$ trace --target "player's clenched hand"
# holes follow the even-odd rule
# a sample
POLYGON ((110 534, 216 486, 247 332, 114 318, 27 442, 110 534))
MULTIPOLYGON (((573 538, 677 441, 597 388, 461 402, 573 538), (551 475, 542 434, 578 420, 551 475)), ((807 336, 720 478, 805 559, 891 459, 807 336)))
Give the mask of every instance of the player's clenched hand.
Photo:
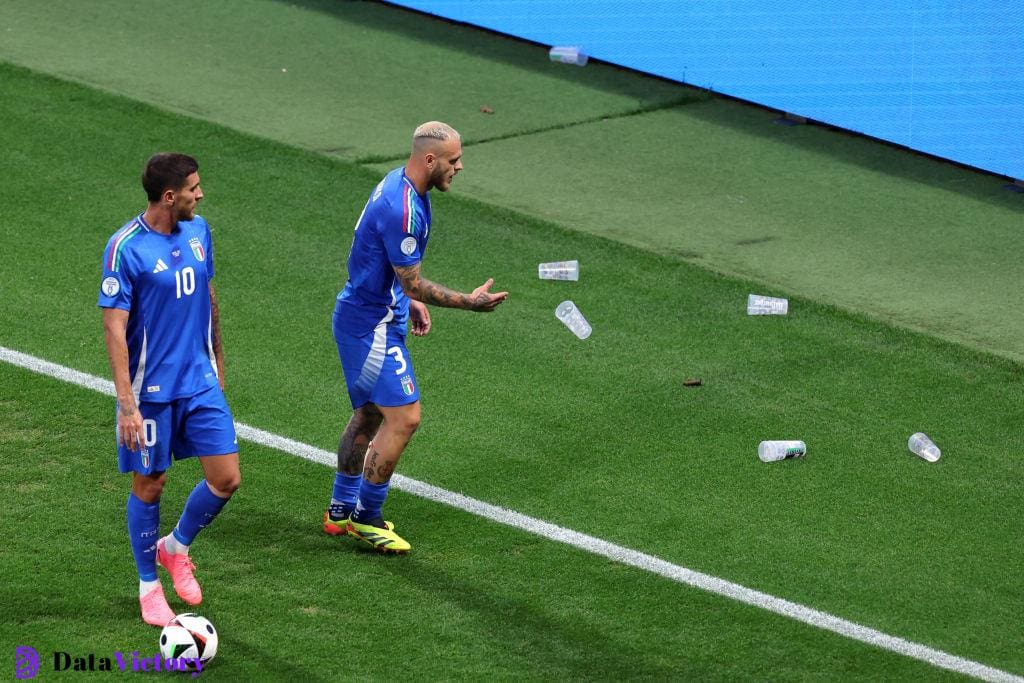
POLYGON ((133 451, 138 450, 144 442, 143 425, 143 420, 141 414, 135 406, 119 406, 117 419, 118 433, 118 445, 123 444, 133 451))
POLYGON ((485 283, 471 292, 470 296, 471 310, 482 312, 488 312, 492 311, 507 298, 509 292, 502 292, 492 293, 488 291, 493 283, 493 278, 489 278, 485 283))

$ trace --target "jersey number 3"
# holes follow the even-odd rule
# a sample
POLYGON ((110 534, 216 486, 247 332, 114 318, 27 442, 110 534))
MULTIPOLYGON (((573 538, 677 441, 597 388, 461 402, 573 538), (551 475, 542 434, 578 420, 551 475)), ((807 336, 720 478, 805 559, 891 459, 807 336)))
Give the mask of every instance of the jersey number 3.
POLYGON ((396 362, 400 365, 395 371, 396 376, 406 371, 407 365, 401 348, 397 345, 387 349, 387 353, 393 356, 396 362))

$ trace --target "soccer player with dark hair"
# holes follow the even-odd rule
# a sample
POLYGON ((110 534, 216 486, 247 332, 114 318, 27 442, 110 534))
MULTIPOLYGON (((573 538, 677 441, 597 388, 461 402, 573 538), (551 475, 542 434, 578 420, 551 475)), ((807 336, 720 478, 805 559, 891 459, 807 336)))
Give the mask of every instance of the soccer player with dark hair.
POLYGON ((485 312, 490 312, 507 298, 507 292, 491 293, 492 278, 468 294, 455 291, 421 276, 421 264, 431 228, 430 189, 447 192, 455 175, 463 169, 461 136, 448 125, 434 120, 421 125, 414 130, 412 151, 407 164, 388 173, 372 192, 358 220, 348 260, 348 281, 338 296, 333 316, 333 328, 353 412, 340 440, 332 500, 323 518, 323 530, 332 535, 350 534, 382 552, 406 553, 411 547, 381 515, 390 480, 401 455, 420 422, 419 388, 404 340, 410 323, 413 335, 426 335, 432 327, 427 304, 485 312))
POLYGON ((103 310, 104 335, 117 397, 117 445, 120 472, 133 474, 127 505, 128 534, 140 579, 139 594, 143 621, 161 627, 174 617, 157 576, 158 561, 170 574, 178 596, 191 606, 203 599, 188 552, 194 537, 216 517, 240 484, 239 454, 233 419, 223 393, 224 364, 217 302, 212 282, 214 263, 210 228, 194 211, 202 196, 197 162, 186 154, 162 153, 149 158, 141 179, 148 198, 148 207, 112 235, 105 249, 98 304, 103 310), (173 532, 160 539, 159 504, 172 459, 198 457, 205 477, 193 488, 173 532))

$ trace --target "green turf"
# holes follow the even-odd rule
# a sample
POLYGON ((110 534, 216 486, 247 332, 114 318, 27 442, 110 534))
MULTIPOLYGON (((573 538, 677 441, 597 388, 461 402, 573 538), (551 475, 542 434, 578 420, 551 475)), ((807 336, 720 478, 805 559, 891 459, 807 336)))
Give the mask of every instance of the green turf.
MULTIPOLYGON (((430 338, 409 340, 424 396, 425 421, 401 465, 402 473, 1009 671, 1024 672, 1019 549, 1022 468, 1019 417, 1024 406, 1022 366, 797 299, 787 318, 748 318, 742 309, 750 285, 685 263, 546 224, 460 196, 458 182, 450 195, 437 195, 427 276, 467 290, 492 275, 512 298, 491 316, 437 309, 430 338), (806 439, 808 459, 765 466, 756 459, 756 444, 765 437, 806 439), (562 298, 573 298, 594 325, 594 337, 579 343, 552 316, 562 298), (570 255, 581 259, 580 283, 538 281, 536 263, 570 255), (906 452, 906 436, 920 428, 932 435, 946 454, 932 466, 906 452), (702 376, 706 386, 684 391, 682 377, 702 376)), ((273 649, 274 617, 285 619, 290 642, 315 643, 329 624, 342 633, 363 619, 414 654, 428 677, 487 676, 765 679, 944 677, 938 671, 599 560, 398 493, 388 509, 416 546, 411 564, 364 564, 378 559, 339 553, 316 529, 330 484, 330 471, 244 444, 246 492, 211 536, 210 578, 226 591, 207 609, 236 640, 224 676, 256 657, 260 672, 279 672, 293 649, 273 649), (346 569, 410 603, 408 614, 383 616, 365 606, 346 617, 353 579, 337 579, 346 569), (271 544, 283 565, 247 584, 249 564, 234 566, 262 543, 271 544), (441 658, 431 625, 441 623, 465 649, 454 663, 441 658), (304 626, 305 613, 327 615, 304 626)), ((356 215, 378 176, 360 168, 7 67, 0 67, 3 234, 0 268, 11 277, 0 302, 0 344, 104 376, 107 371, 95 301, 102 247, 113 230, 143 206, 136 173, 155 148, 182 148, 199 156, 206 198, 201 211, 213 223, 231 406, 241 421, 330 450, 346 417, 341 377, 329 331, 329 316, 356 215)), ((60 631, 71 643, 105 643, 144 636, 125 591, 132 572, 120 532, 123 482, 111 472, 109 400, 67 398, 80 390, 46 388, 20 371, 3 368, 4 424, 26 436, 3 441, 8 468, 32 439, 40 469, 0 478, 7 491, 21 486, 44 507, 9 502, 0 518, 26 534, 51 535, 58 526, 40 485, 75 462, 91 473, 82 504, 104 509, 92 533, 112 548, 58 587, 89 577, 84 606, 26 573, 25 555, 67 562, 50 547, 8 550, 12 591, 51 596, 34 635, 70 609, 88 616, 60 631), (120 616, 102 638, 85 641, 89 623, 109 623, 111 610, 120 616)), ((179 501, 191 481, 179 481, 171 500, 179 501)), ((333 641, 314 656, 337 657, 333 641)))
POLYGON ((750 279, 781 292, 836 305, 1019 361, 1024 360, 1024 318, 1005 313, 1024 275, 1018 254, 1024 196, 1003 191, 999 180, 818 127, 773 127, 775 114, 721 99, 710 100, 692 90, 594 63, 583 69, 546 62, 544 49, 377 3, 334 0, 192 2, 142 7, 128 0, 94 2, 10 0, 0 6, 0 58, 331 156, 367 161, 402 158, 412 126, 427 118, 448 119, 467 139, 467 171, 456 185, 461 192, 486 201, 750 279), (177 25, 184 18, 183 39, 147 40, 153 26, 177 25))
POLYGON ((717 99, 657 112, 594 123, 471 147, 465 155, 466 172, 457 180, 460 190, 490 203, 505 206, 572 228, 608 237, 724 272, 744 275, 782 291, 845 307, 1018 360, 1024 360, 1024 316, 1008 315, 1008 293, 1024 281, 1024 266, 1018 255, 1024 247, 1024 196, 1007 192, 992 178, 814 126, 790 127, 773 125, 773 113, 717 99))
POLYGON ((74 0, 39 3, 32 0, 10 0, 0 4, 0 58, 177 111, 343 158, 392 157, 408 153, 412 129, 425 119, 444 118, 461 130, 467 142, 500 137, 694 99, 695 95, 653 78, 641 78, 607 66, 579 69, 549 62, 545 49, 375 3, 328 0, 273 1, 247 0, 139 4, 130 0, 91 0, 86 7, 74 0), (484 104, 495 113, 481 113, 484 104))
MULTIPOLYGON (((389 506, 419 548, 406 558, 381 558, 346 539, 328 538, 317 529, 320 501, 309 494, 330 474, 326 468, 245 443, 244 485, 217 521, 194 543, 193 554, 206 592, 200 612, 210 617, 220 631, 219 653, 201 680, 507 680, 805 680, 827 678, 944 681, 960 678, 918 662, 688 588, 401 493, 392 494, 389 506), (362 640, 373 653, 361 657, 351 639, 362 640)), ((9 653, 15 644, 33 646, 43 658, 41 680, 51 677, 53 652, 112 657, 114 651, 155 655, 158 631, 138 622, 133 567, 122 530, 126 479, 111 470, 109 398, 0 364, 0 484, 3 582, 0 591, 5 610, 0 639, 9 653), (63 405, 66 416, 57 429, 43 404, 63 405)), ((174 466, 161 508, 166 531, 200 471, 193 461, 174 466)), ((107 680, 111 675, 68 672, 61 675, 107 680)), ((187 608, 172 596, 169 601, 181 612, 187 608)))

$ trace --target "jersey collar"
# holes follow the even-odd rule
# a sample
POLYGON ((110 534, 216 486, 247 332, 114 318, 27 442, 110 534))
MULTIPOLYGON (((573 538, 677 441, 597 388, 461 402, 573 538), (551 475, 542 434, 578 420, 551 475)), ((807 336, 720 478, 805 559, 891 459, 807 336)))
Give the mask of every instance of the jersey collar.
POLYGON ((420 194, 413 183, 407 176, 403 166, 401 173, 403 181, 419 196, 426 196, 427 193, 420 194))
POLYGON ((144 218, 144 213, 140 213, 136 218, 136 222, 148 231, 153 232, 152 228, 148 225, 144 218))
MULTIPOLYGON (((162 234, 152 229, 144 219, 144 212, 137 215, 136 222, 146 230, 158 234, 162 234)), ((180 222, 176 222, 172 228, 170 235, 172 235, 181 230, 180 222)))

